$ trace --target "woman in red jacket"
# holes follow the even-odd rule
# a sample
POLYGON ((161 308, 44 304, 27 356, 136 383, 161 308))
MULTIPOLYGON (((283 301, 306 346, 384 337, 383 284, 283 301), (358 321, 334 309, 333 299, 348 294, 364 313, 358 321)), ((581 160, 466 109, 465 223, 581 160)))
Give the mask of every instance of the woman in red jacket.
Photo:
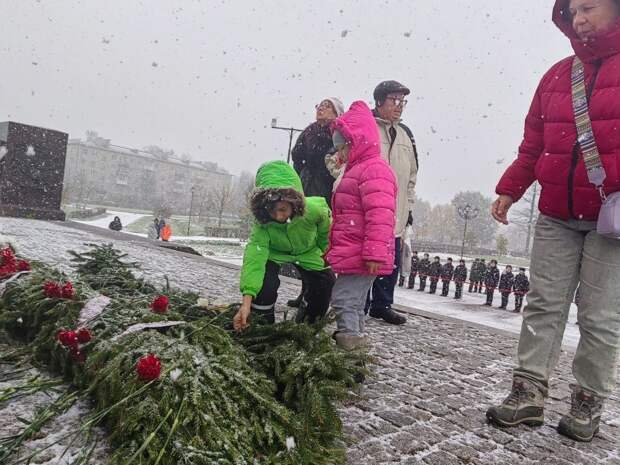
MULTIPOLYGON (((539 206, 541 214, 537 223, 531 261, 531 288, 524 314, 512 391, 503 403, 487 410, 487 419, 504 427, 522 424, 541 425, 549 377, 558 359, 570 305, 579 282, 583 291, 578 316, 581 339, 575 355, 573 371, 577 384, 572 385, 572 409, 560 420, 559 432, 576 440, 589 441, 598 432, 603 402, 615 389, 617 359, 620 336, 620 241, 603 237, 596 233, 596 222, 601 206, 600 194, 589 181, 582 153, 577 142, 577 134, 572 102, 571 70, 574 56, 555 64, 539 84, 525 124, 525 135, 516 160, 503 175, 496 189, 499 196, 491 209, 496 221, 508 224, 507 213, 513 203, 518 201, 533 182, 538 181, 543 186, 539 206)), ((607 176, 603 186, 606 193, 620 191, 620 0, 557 0, 553 12, 553 21, 570 40, 576 55, 584 62, 586 87, 590 96, 588 108, 596 141, 607 176)))

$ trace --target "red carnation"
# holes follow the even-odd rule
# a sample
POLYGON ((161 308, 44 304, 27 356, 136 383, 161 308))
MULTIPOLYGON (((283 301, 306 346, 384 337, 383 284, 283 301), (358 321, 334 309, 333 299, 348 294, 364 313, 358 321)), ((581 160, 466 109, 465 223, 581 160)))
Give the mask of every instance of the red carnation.
POLYGON ((12 263, 1 266, 0 267, 0 278, 8 277, 9 276, 15 273, 17 270, 15 263, 12 263))
POLYGON ((63 298, 63 292, 61 286, 57 283, 52 281, 48 281, 44 283, 43 288, 45 296, 49 298, 63 298))
POLYGON ((165 313, 168 309, 169 304, 169 300, 167 296, 161 295, 156 298, 155 298, 151 304, 151 308, 153 312, 161 314, 161 313, 165 313))
POLYGON ((150 381, 159 378, 161 371, 161 364, 159 359, 153 354, 149 354, 140 358, 136 364, 136 370, 138 374, 139 378, 145 381, 150 381))
POLYGON ((79 341, 76 332, 71 330, 62 330, 58 332, 57 338, 63 346, 68 347, 72 349, 77 349, 79 341))
POLYGON ((19 260, 17 263, 17 270, 21 272, 26 271, 30 271, 31 269, 29 262, 28 262, 24 260, 19 260))
POLYGON ((10 247, 6 247, 0 251, 0 258, 2 259, 0 263, 4 266, 10 264, 15 263, 15 256, 13 251, 10 247))
POLYGON ((62 287, 61 294, 62 292, 62 297, 66 299, 72 299, 75 295, 75 291, 71 282, 66 282, 62 287))
POLYGON ((88 342, 92 339, 92 335, 89 329, 85 328, 79 328, 77 332, 77 337, 79 342, 83 344, 88 342))

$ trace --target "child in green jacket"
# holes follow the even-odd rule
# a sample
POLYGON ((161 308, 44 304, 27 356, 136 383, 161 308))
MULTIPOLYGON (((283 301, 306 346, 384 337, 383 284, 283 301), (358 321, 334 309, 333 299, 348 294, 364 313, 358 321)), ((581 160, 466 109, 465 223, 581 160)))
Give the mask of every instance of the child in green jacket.
POLYGON ((292 167, 283 161, 274 161, 263 164, 257 172, 254 192, 251 201, 251 209, 255 219, 250 239, 246 247, 241 271, 240 288, 243 297, 242 306, 234 318, 234 328, 239 331, 248 327, 248 318, 251 312, 259 314, 268 322, 275 322, 274 310, 280 283, 278 273, 281 265, 287 263, 294 264, 302 276, 306 286, 300 311, 304 310, 309 323, 325 315, 328 308, 335 279, 334 275, 322 258, 328 246, 328 235, 331 222, 331 213, 323 197, 304 197, 300 179, 292 167))

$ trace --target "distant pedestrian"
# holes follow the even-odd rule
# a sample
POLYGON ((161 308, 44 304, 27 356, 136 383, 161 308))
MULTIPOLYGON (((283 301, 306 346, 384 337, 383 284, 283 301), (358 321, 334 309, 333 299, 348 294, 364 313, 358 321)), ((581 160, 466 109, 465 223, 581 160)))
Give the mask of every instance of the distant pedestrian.
POLYGON ((408 284, 408 289, 413 289, 415 285, 415 279, 418 273, 419 265, 420 260, 417 251, 412 251, 410 270, 408 284))
POLYGON ((159 239, 159 221, 156 217, 153 222, 148 226, 147 231, 147 237, 152 240, 156 240, 159 239))
POLYGON ((430 285, 430 294, 436 294, 437 285, 441 274, 441 264, 439 256, 434 256, 434 260, 431 264, 429 269, 430 285))
POLYGON ((170 224, 165 222, 164 220, 161 221, 165 223, 164 224, 161 230, 160 235, 162 241, 166 241, 166 242, 170 240, 172 236, 172 228, 170 224))
POLYGON ((462 298, 463 287, 465 282, 467 281, 467 277, 468 271, 465 262, 465 260, 461 259, 458 266, 456 268, 454 274, 454 278, 456 289, 454 298, 458 300, 462 298))
POLYGON ((420 282, 418 290, 420 292, 424 292, 426 287, 427 279, 429 276, 431 263, 430 262, 429 254, 425 253, 422 259, 419 264, 419 280, 420 282))
POLYGON ((492 306, 493 299, 494 297, 494 293, 498 286, 500 277, 500 273, 497 267, 497 260, 491 260, 487 269, 485 272, 485 278, 484 284, 486 288, 486 302, 484 305, 488 306, 492 306))
POLYGON ((109 225, 109 229, 115 231, 121 231, 122 229, 122 224, 120 218, 117 216, 115 216, 113 220, 109 225))
POLYGON ((448 258, 446 263, 442 266, 441 270, 442 290, 442 296, 446 297, 449 293, 450 282, 451 282, 454 276, 454 271, 453 260, 452 258, 448 258))
POLYGON ((515 302, 515 306, 514 313, 520 313, 521 311, 523 300, 524 295, 528 293, 530 285, 528 277, 525 273, 526 269, 524 268, 519 268, 519 273, 515 278, 514 287, 515 302))
POLYGON ((477 280, 479 273, 479 259, 475 258, 473 263, 472 264, 470 273, 469 286, 468 293, 477 292, 477 289, 475 292, 474 290, 476 283, 477 285, 477 280))
POLYGON ((512 269, 512 265, 506 265, 505 269, 500 278, 499 286, 499 290, 501 294, 501 304, 500 309, 506 309, 508 305, 509 296, 511 294, 515 279, 512 269))

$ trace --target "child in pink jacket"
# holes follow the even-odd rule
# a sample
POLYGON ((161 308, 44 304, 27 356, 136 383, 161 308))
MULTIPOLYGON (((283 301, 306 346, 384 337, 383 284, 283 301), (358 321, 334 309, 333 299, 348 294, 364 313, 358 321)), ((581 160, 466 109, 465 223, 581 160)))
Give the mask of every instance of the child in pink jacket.
POLYGON ((336 342, 340 347, 351 350, 367 344, 367 340, 364 334, 364 309, 368 292, 377 276, 389 275, 393 273, 394 253, 394 234, 397 186, 394 174, 387 162, 381 157, 380 138, 374 117, 365 102, 357 101, 351 105, 350 110, 332 123, 334 145, 339 150, 338 155, 346 165, 343 175, 333 195, 332 202, 333 221, 330 233, 330 244, 326 257, 338 277, 332 292, 332 305, 337 317, 336 342))

